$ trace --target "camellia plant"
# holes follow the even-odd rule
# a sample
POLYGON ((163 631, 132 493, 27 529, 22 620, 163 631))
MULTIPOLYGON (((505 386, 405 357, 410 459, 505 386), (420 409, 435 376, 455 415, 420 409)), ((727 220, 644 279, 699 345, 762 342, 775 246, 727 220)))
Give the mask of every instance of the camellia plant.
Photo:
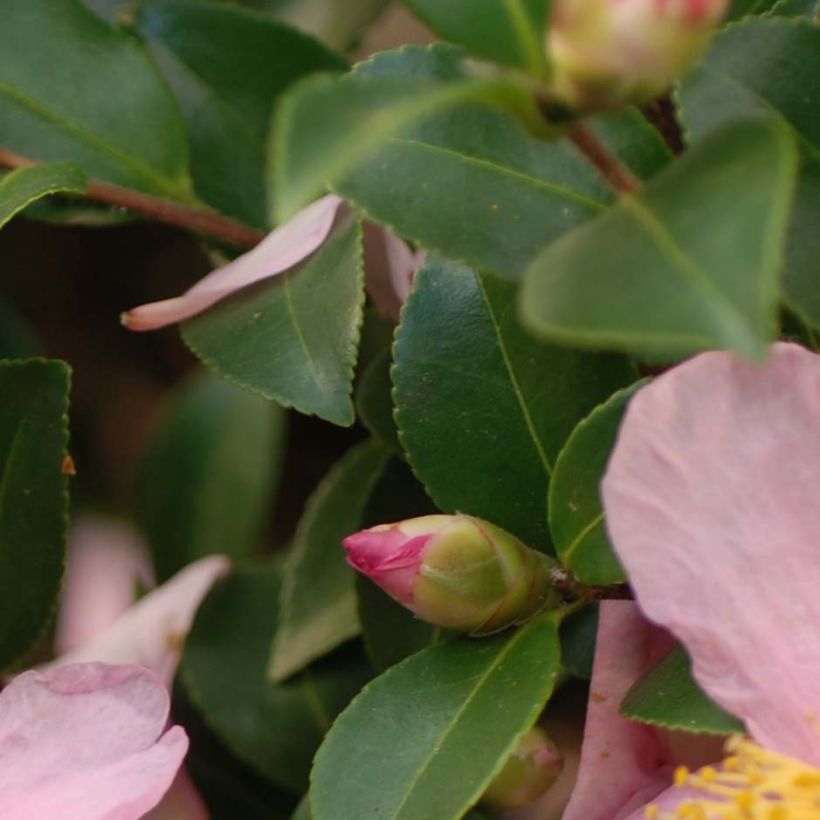
POLYGON ((641 820, 805 820, 820 816, 820 329, 820 1, 794 0, 5 0, 0 26, 0 238, 6 268, 0 302, 0 812, 1 820, 641 820))

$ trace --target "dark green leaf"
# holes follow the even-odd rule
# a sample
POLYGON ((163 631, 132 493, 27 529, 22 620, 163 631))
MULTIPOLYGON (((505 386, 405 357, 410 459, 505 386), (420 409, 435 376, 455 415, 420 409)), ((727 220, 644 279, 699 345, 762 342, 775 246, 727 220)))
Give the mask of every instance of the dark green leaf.
POLYGON ((299 793, 305 791, 309 766, 315 750, 337 714, 367 679, 366 666, 355 651, 338 653, 312 666, 286 684, 273 684, 266 677, 268 650, 275 635, 281 574, 273 565, 240 568, 212 589, 198 612, 186 643, 180 670, 187 691, 210 725, 235 755, 280 787, 299 793))
MULTIPOLYGON (((278 220, 283 221, 324 193, 328 185, 338 184, 366 163, 366 169, 380 163, 379 154, 395 137, 404 136, 409 129, 437 114, 452 112, 467 102, 480 102, 512 111, 535 127, 543 128, 528 88, 510 79, 453 75, 452 66, 463 61, 462 53, 445 47, 447 75, 441 75, 436 65, 411 72, 404 68, 397 74, 396 61, 404 67, 406 59, 427 64, 426 50, 408 49, 386 53, 364 64, 360 70, 340 78, 320 77, 306 81, 284 96, 275 118, 273 155, 275 175, 274 190, 278 220)), ((585 210, 597 206, 572 192, 563 195, 566 207, 585 210)), ((544 186, 554 199, 561 193, 555 183, 544 186)), ((537 196, 540 184, 535 182, 533 195, 537 196)), ((414 191, 417 196, 422 187, 417 184, 414 191)), ((508 174, 514 183, 516 174, 508 174)), ((405 207, 413 203, 403 199, 405 207)))
POLYGON ((700 733, 725 735, 745 732, 743 725, 727 713, 704 694, 692 677, 689 659, 684 649, 678 645, 636 683, 627 695, 621 707, 621 713, 631 719, 669 729, 700 733))
POLYGON ((191 199, 184 126, 174 101, 155 68, 133 38, 110 27, 75 0, 11 0, 4 5, 0 39, 0 145, 29 158, 45 162, 72 160, 91 176, 169 198, 191 199))
POLYGON ((0 359, 21 359, 39 356, 42 351, 32 329, 24 319, 15 305, 0 295, 0 359))
POLYGON ((376 355, 363 371, 356 391, 356 405, 359 417, 362 423, 378 440, 394 453, 399 454, 403 452, 400 443, 393 413, 392 390, 390 375, 392 361, 389 348, 376 355))
POLYGON ((679 93, 685 123, 690 134, 698 139, 728 121, 744 116, 763 112, 777 116, 793 134, 800 149, 801 169, 796 201, 788 241, 784 283, 785 295, 791 306, 816 326, 820 324, 820 242, 820 143, 820 28, 805 21, 778 18, 753 20, 731 27, 718 38, 702 65, 687 78, 679 93))
POLYGON ((140 5, 136 23, 140 32, 148 41, 152 52, 178 100, 189 129, 191 164, 195 189, 204 200, 221 211, 261 228, 267 224, 264 166, 270 118, 276 98, 296 80, 312 72, 346 68, 345 62, 313 39, 262 14, 202 0, 155 0, 140 5))
POLYGON ((480 3, 470 0, 404 0, 405 4, 444 38, 463 46, 476 55, 527 70, 540 75, 546 71, 545 37, 550 0, 484 0, 480 3))
MULTIPOLYGON (((439 637, 440 630, 417 618, 408 610, 390 598, 378 587, 360 574, 357 578, 358 611, 366 650, 371 663, 377 671, 382 671, 424 648, 439 637)), ((438 512, 420 484, 412 474, 406 462, 394 457, 389 461, 369 499, 363 522, 364 527, 394 522, 438 512)))
POLYGON ((820 0, 778 0, 771 9, 771 16, 798 17, 806 17, 816 22, 820 20, 820 0))
POLYGON ((236 559, 251 555, 260 545, 260 538, 283 457, 285 414, 277 405, 243 391, 208 373, 198 373, 177 387, 144 456, 138 482, 138 518, 150 542, 158 580, 165 580, 189 563, 205 555, 223 553, 236 559))
POLYGON ((727 21, 737 20, 747 16, 756 15, 760 15, 768 13, 776 3, 776 0, 732 0, 727 17, 727 21))
POLYGON ((80 168, 70 163, 57 163, 50 165, 33 166, 14 171, 0 178, 0 228, 17 214, 37 199, 58 192, 82 193, 86 190, 87 178, 80 168))
POLYGON ((425 820, 461 817, 477 800, 524 732, 530 728, 551 693, 561 664, 555 616, 539 617, 521 629, 481 641, 463 639, 424 650, 391 669, 366 687, 336 722, 317 755, 311 777, 311 802, 316 820, 425 820))
POLYGON ((625 575, 609 543, 604 524, 604 513, 599 494, 599 489, 627 403, 644 382, 640 382, 615 394, 579 423, 568 439, 557 459, 549 493, 549 525, 556 551, 563 564, 584 584, 602 585, 619 583, 625 581, 625 575))
POLYGON ((659 132, 637 108, 629 108, 623 110, 608 112, 589 119, 588 124, 593 131, 621 160, 639 178, 648 180, 671 163, 674 156, 659 132))
POLYGON ((557 455, 576 422, 607 396, 634 378, 633 366, 620 357, 587 354, 546 345, 523 332, 515 312, 515 287, 509 282, 432 258, 416 276, 413 292, 403 311, 395 347, 395 396, 401 439, 415 471, 441 510, 479 515, 513 532, 533 547, 548 549, 550 544, 547 522, 547 489, 557 455))
POLYGON ((793 196, 797 154, 788 131, 774 118, 760 118, 736 121, 710 136, 649 183, 639 195, 625 198, 607 214, 569 234, 545 250, 528 271, 520 302, 526 324, 545 338, 580 345, 603 346, 651 354, 688 353, 716 347, 730 347, 750 357, 760 357, 775 331, 778 280, 793 196))
MULTIPOLYGON (((576 225, 602 212, 613 196, 599 176, 567 140, 542 141, 527 134, 515 120, 489 107, 456 101, 420 121, 394 129, 352 172, 333 181, 335 189, 373 220, 414 241, 449 258, 516 278, 544 245, 576 225)), ((470 84, 461 51, 445 44, 428 48, 410 47, 380 54, 358 67, 348 82, 380 88, 409 83, 434 83, 441 91, 470 84)))
POLYGON ((314 414, 330 422, 345 426, 352 424, 355 418, 351 392, 364 298, 360 226, 348 222, 338 228, 330 239, 299 269, 247 289, 183 325, 183 338, 199 358, 214 371, 238 385, 306 414, 314 414))
POLYGON ((564 669, 573 675, 587 680, 591 679, 596 645, 598 622, 598 605, 591 605, 586 607, 566 618, 560 628, 562 662, 564 669))
POLYGON ((297 807, 290 820, 313 820, 313 816, 311 811, 309 798, 306 794, 297 807))
POLYGON ((0 667, 7 667, 24 655, 36 642, 51 620, 58 596, 64 568, 68 506, 67 477, 62 468, 68 445, 67 413, 70 372, 62 362, 41 360, 0 361, 0 534, 0 667))
POLYGON ((341 542, 343 538, 361 529, 364 510, 373 487, 384 469, 389 454, 378 443, 366 442, 353 449, 331 470, 309 501, 296 533, 286 566, 281 597, 279 625, 270 658, 269 675, 274 682, 283 680, 356 635, 360 629, 356 608, 354 572, 349 566, 341 542))

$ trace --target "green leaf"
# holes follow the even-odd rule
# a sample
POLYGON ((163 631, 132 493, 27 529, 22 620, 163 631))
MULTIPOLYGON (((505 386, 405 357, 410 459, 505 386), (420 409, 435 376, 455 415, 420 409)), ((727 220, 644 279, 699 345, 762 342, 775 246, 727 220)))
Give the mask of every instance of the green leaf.
POLYGON ((561 625, 560 633, 563 668, 572 675, 587 680, 591 680, 595 653, 599 615, 598 605, 593 605, 585 607, 566 618, 561 625))
POLYGON ((32 159, 46 162, 72 160, 92 177, 165 197, 190 200, 184 126, 174 101, 152 63, 132 37, 109 26, 75 0, 14 0, 6 6, 0 31, 0 146, 32 159))
POLYGON ((736 121, 705 139, 633 197, 626 197, 605 215, 567 235, 545 250, 531 266, 522 289, 521 308, 526 325, 544 338, 576 345, 602 346, 651 354, 688 353, 716 347, 730 347, 749 357, 760 357, 776 331, 777 283, 794 190, 797 156, 789 132, 773 118, 736 121))
MULTIPOLYGON (((333 180, 333 188, 371 219, 425 247, 472 266, 516 278, 546 243, 603 211, 613 196, 598 174, 567 140, 542 141, 527 134, 513 118, 489 107, 456 100, 417 122, 406 122, 384 135, 379 144, 349 172, 333 180)), ((391 99, 389 87, 420 83, 435 84, 442 94, 449 88, 468 87, 471 82, 461 50, 444 44, 427 48, 409 47, 380 54, 359 66, 347 81, 361 88, 385 89, 386 107, 391 99)))
POLYGON ((356 405, 359 418, 368 431, 393 453, 403 454, 393 413, 392 390, 390 375, 392 361, 389 348, 380 352, 369 362, 363 371, 356 390, 356 405))
POLYGON ((773 6, 771 10, 771 16, 796 17, 806 17, 816 22, 820 21, 820 0, 779 0, 773 6))
POLYGON ((607 112, 588 119, 587 123, 592 130, 619 158, 636 176, 643 180, 648 180, 671 163, 673 159, 673 154, 658 130, 650 123, 640 110, 633 107, 621 110, 607 112))
POLYGON ((245 0, 248 5, 268 10, 278 18, 317 37, 332 48, 346 51, 357 42, 362 29, 368 24, 373 21, 386 5, 389 0, 345 0, 344 4, 336 0, 245 0))
POLYGON ((679 644, 636 683, 627 695, 621 706, 621 713, 631 719, 669 729, 698 733, 725 735, 745 732, 743 725, 711 700, 698 686, 692 677, 690 661, 684 649, 679 644))
POLYGON ((64 569, 68 507, 67 476, 62 469, 68 443, 68 401, 70 370, 62 362, 33 359, 0 362, 0 495, 0 667, 6 668, 22 657, 38 640, 52 619, 64 569))
POLYGON ((236 756, 275 784, 297 793, 305 792, 311 758, 336 715, 367 679, 367 667, 356 652, 341 652, 320 661, 286 684, 272 684, 266 677, 267 654, 276 630, 280 574, 275 566, 268 564, 239 569, 213 587, 197 614, 185 646, 180 672, 187 691, 207 722, 236 756))
POLYGON ((357 224, 348 222, 337 229, 329 240, 297 270, 246 289, 182 326, 183 338, 196 355, 211 369, 236 384, 305 414, 314 414, 332 423, 347 426, 355 421, 355 413, 351 397, 353 376, 364 301, 361 232, 357 224))
POLYGON ((621 357, 588 354, 546 345, 524 333, 515 314, 515 285, 432 257, 415 278, 413 291, 403 310, 394 350, 395 400, 401 439, 413 468, 439 507, 448 512, 459 511, 481 516, 511 531, 535 548, 549 549, 550 539, 547 524, 547 490, 556 457, 577 421, 615 390, 634 379, 634 368, 621 357))
POLYGON ((322 656, 360 632, 357 614, 354 571, 348 566, 341 540, 361 528, 363 513, 373 487, 384 469, 389 454, 381 445, 367 441, 351 450, 329 473, 310 499, 298 527, 286 566, 281 597, 279 625, 270 658, 269 675, 276 682, 286 679, 315 659, 322 656))
POLYGON ((541 616, 519 630, 481 641, 465 639, 431 647, 399 664, 368 685, 337 720, 318 753, 311 776, 311 803, 316 820, 423 820, 461 817, 479 798, 490 780, 534 721, 552 692, 561 663, 555 615, 541 616))
POLYGON ((616 584, 626 580, 625 574, 609 543, 604 523, 604 513, 599 494, 599 489, 623 415, 630 399, 645 382, 641 381, 616 393, 581 421, 571 434, 557 459, 549 493, 549 525, 556 551, 563 564, 583 583, 594 585, 616 584))
POLYGON ((546 69, 545 36, 550 3, 546 0, 486 0, 478 4, 474 0, 404 0, 405 4, 441 36, 464 47, 476 55, 527 70, 542 76, 546 69))
POLYGON ((738 20, 747 16, 755 16, 769 13, 776 4, 776 0, 732 0, 726 19, 728 21, 738 20))
POLYGON ((58 192, 84 193, 87 186, 87 178, 81 169, 72 163, 56 163, 51 165, 32 166, 15 170, 0 178, 0 228, 34 201, 50 194, 58 192))
POLYGON ((686 79, 678 93, 688 134, 699 140, 726 122, 743 116, 764 113, 776 116, 793 135, 800 149, 800 177, 787 247, 784 288, 788 303, 815 326, 820 326, 820 232, 816 229, 820 221, 820 106, 818 102, 818 76, 820 72, 820 28, 804 20, 776 19, 753 19, 731 27, 719 37, 699 68, 686 79))
MULTIPOLYGON (((364 576, 357 574, 358 611, 366 650, 374 669, 381 672, 440 638, 441 630, 417 618, 407 609, 393 600, 377 586, 364 576)), ((363 527, 395 522, 438 512, 404 461, 394 456, 387 464, 369 499, 363 521, 363 527)))
POLYGON ((241 390, 205 372, 195 374, 176 388, 142 459, 137 488, 137 518, 149 540, 158 580, 165 580, 191 562, 205 555, 223 553, 235 559, 249 556, 259 548, 262 527, 265 522, 284 455, 285 413, 278 406, 241 390))
POLYGON ((345 61, 311 38, 264 15, 238 8, 199 0, 156 0, 140 5, 136 23, 141 34, 148 40, 152 53, 177 98, 188 127, 194 187, 201 198, 219 210, 260 228, 267 224, 264 172, 267 138, 274 101, 290 84, 313 71, 346 69, 345 61))
POLYGON ((313 820, 313 818, 308 795, 305 795, 297 807, 296 811, 291 816, 290 820, 313 820))
MULTIPOLYGON (((459 50, 444 47, 448 73, 433 72, 427 67, 411 74, 404 69, 398 77, 393 68, 396 60, 404 64, 403 54, 428 53, 425 49, 405 49, 380 55, 357 71, 339 78, 318 77, 307 80, 283 97, 275 118, 273 155, 275 175, 273 188, 278 219, 282 222, 324 193, 328 185, 336 185, 367 163, 367 169, 379 162, 379 152, 393 139, 436 114, 451 112, 468 102, 478 102, 511 111, 535 127, 544 128, 527 87, 511 79, 496 77, 471 77, 464 73, 455 76, 449 67, 464 60, 459 50)), ((581 196, 574 209, 595 208, 581 196)), ((576 197, 571 194, 565 197, 571 210, 576 197)), ((553 197, 558 193, 546 186, 553 197)))

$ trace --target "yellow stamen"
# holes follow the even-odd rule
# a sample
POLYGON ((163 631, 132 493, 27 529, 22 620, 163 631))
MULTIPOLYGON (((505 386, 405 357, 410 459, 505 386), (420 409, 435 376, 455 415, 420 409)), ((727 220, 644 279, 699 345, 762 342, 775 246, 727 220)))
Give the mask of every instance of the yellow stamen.
POLYGON ((673 812, 661 812, 657 806, 650 806, 644 811, 648 820, 817 820, 820 816, 820 770, 795 759, 764 749, 748 739, 737 736, 727 741, 726 748, 729 755, 718 768, 709 766, 691 774, 685 767, 679 767, 674 774, 675 787, 695 789, 702 797, 690 798, 681 803, 673 812))

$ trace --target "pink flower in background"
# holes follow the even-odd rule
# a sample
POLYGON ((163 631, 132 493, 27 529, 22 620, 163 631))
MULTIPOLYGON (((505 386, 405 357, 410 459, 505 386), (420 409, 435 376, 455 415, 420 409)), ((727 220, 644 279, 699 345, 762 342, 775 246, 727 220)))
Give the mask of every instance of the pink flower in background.
MULTIPOLYGON (((99 661, 129 665, 108 667, 115 670, 138 664, 149 669, 169 688, 172 683, 184 641, 199 604, 215 581, 229 571, 230 563, 222 556, 211 556, 191 564, 167 582, 134 604, 138 584, 151 585, 152 577, 147 549, 129 528, 112 520, 88 518, 77 523, 72 529, 64 591, 55 640, 57 651, 63 653, 44 674, 55 674, 79 661, 99 661)), ((208 810, 184 770, 180 768, 168 792, 156 808, 147 815, 152 820, 208 820, 208 810)))
MULTIPOLYGON (((181 296, 137 307, 123 314, 122 321, 125 326, 134 331, 149 331, 189 319, 242 289, 291 269, 315 252, 329 237, 338 213, 344 204, 342 199, 334 195, 328 195, 308 206, 288 222, 276 228, 256 247, 207 275, 181 296)), ((366 281, 377 308, 384 314, 396 318, 398 307, 406 296, 414 273, 420 263, 418 257, 401 240, 374 226, 367 226, 365 252, 370 264, 367 269, 366 281)))
POLYGON ((182 727, 166 728, 169 712, 169 697, 165 684, 149 671, 139 667, 92 663, 68 665, 46 671, 30 671, 15 678, 0 694, 0 817, 10 820, 137 820, 157 805, 170 786, 187 751, 188 740, 182 727))
POLYGON ((698 818, 754 818, 815 816, 820 805, 820 595, 820 504, 816 503, 820 473, 820 357, 794 344, 775 344, 766 363, 751 364, 721 352, 703 354, 670 371, 639 392, 629 405, 602 487, 608 529, 616 552, 628 573, 643 613, 681 639, 693 661, 693 674, 702 688, 720 705, 743 721, 754 740, 735 740, 721 769, 708 768, 695 775, 679 774, 677 780, 691 792, 673 789, 659 797, 656 809, 639 809, 632 817, 673 817, 666 811, 699 811, 698 818))
POLYGON ((621 820, 652 799, 669 786, 678 765, 698 766, 720 759, 723 739, 712 736, 673 732, 636 722, 621 716, 619 711, 622 700, 639 678, 662 658, 675 642, 668 632, 652 625, 643 617, 634 603, 627 601, 606 601, 601 603, 596 650, 580 765, 575 787, 562 820, 621 820))

